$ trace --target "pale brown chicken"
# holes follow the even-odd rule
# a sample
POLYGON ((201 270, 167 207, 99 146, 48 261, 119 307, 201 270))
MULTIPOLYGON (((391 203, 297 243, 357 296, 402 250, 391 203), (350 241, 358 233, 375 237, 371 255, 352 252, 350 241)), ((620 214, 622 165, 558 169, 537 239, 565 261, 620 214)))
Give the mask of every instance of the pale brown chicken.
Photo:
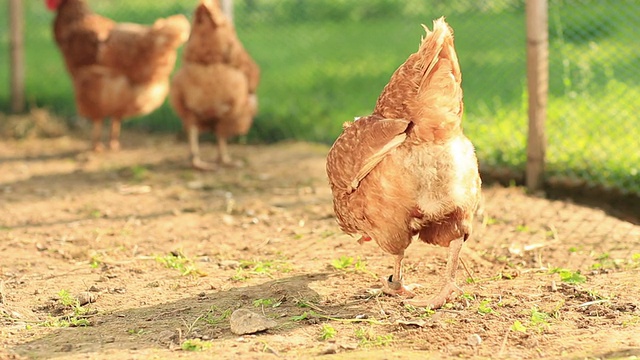
POLYGON ((213 170, 218 166, 201 160, 198 139, 200 131, 211 131, 217 136, 218 154, 218 164, 233 165, 227 149, 227 139, 234 136, 247 134, 257 112, 257 88, 259 81, 260 71, 258 66, 243 47, 236 34, 233 24, 225 17, 217 0, 202 0, 194 12, 191 34, 185 48, 181 67, 173 77, 170 92, 170 103, 181 119, 188 136, 192 167, 202 170, 213 170))
POLYGON ((104 118, 111 117, 111 131, 109 145, 111 149, 116 150, 120 148, 119 138, 121 121, 126 118, 148 114, 162 105, 169 91, 169 76, 174 67, 177 54, 177 48, 187 40, 190 26, 186 16, 177 15, 155 21, 154 25, 146 26, 129 23, 118 23, 92 12, 85 0, 46 0, 47 7, 57 13, 54 22, 54 31, 55 39, 63 55, 67 69, 71 76, 75 92, 76 107, 79 114, 93 121, 92 146, 95 151, 102 150, 101 135, 104 118))
POLYGON ((443 286, 438 294, 430 299, 404 301, 415 306, 441 307, 453 294, 459 291, 455 278, 461 247, 471 234, 474 214, 480 200, 481 186, 476 155, 472 143, 462 134, 461 119, 463 109, 460 68, 454 47, 452 31, 444 19, 435 20, 433 32, 425 27, 426 33, 417 52, 413 54, 395 71, 378 100, 373 114, 344 125, 344 130, 330 149, 327 160, 327 171, 333 195, 334 208, 339 225, 345 233, 362 235, 360 242, 372 239, 385 251, 395 256, 393 275, 382 279, 384 293, 413 297, 412 287, 403 285, 402 267, 405 251, 416 234, 425 243, 449 247, 449 254, 443 286))

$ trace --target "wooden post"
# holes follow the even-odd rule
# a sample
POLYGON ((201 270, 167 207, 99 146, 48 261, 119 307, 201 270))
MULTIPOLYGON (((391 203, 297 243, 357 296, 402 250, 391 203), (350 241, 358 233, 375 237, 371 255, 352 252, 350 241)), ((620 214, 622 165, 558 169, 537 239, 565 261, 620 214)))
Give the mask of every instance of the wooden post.
POLYGON ((545 152, 546 148, 545 125, 547 113, 548 79, 548 0, 526 0, 527 49, 528 108, 528 118, 529 122, 528 131, 526 177, 526 185, 530 191, 537 191, 543 187, 544 181, 545 152))
POLYGON ((17 113, 24 111, 25 102, 24 99, 24 62, 23 21, 22 0, 9 0, 9 7, 10 37, 10 55, 11 99, 11 106, 12 112, 17 113))
POLYGON ((231 22, 232 23, 234 22, 233 13, 233 0, 221 0, 221 6, 224 13, 231 22))

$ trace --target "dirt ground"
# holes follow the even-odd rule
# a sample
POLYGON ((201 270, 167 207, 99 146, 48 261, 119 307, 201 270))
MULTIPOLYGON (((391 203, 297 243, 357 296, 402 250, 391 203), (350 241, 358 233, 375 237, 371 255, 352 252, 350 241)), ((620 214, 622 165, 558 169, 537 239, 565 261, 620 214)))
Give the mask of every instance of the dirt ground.
MULTIPOLYGON (((640 354, 640 227, 595 209, 526 195, 522 189, 486 186, 474 234, 465 247, 457 277, 465 293, 436 312, 404 306, 399 298, 377 295, 378 277, 391 274, 392 259, 373 243, 357 244, 356 240, 340 232, 333 217, 330 193, 324 171, 326 146, 301 143, 285 143, 269 146, 233 146, 230 151, 246 166, 202 174, 187 167, 187 146, 172 136, 144 135, 127 132, 120 153, 89 154, 85 138, 66 136, 50 139, 2 140, 0 144, 0 358, 37 359, 314 358, 340 359, 463 358, 637 358, 640 354), (229 315, 241 307, 275 320, 278 326, 256 335, 236 336, 230 330, 229 315), (93 302, 80 306, 75 297, 93 302)), ((423 284, 418 293, 425 297, 436 291, 446 260, 446 250, 415 242, 408 248, 405 280, 423 284)), ((213 143, 203 145, 203 155, 214 157, 213 143)))

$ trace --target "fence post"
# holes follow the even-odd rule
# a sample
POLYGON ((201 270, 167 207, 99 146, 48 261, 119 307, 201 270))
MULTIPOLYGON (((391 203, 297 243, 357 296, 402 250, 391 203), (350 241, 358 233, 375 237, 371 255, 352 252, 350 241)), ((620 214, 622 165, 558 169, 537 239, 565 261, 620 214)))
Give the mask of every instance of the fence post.
POLYGON ((548 80, 548 4, 547 0, 526 0, 527 51, 528 106, 528 121, 529 119, 527 146, 526 185, 532 192, 538 190, 543 187, 544 179, 545 153, 546 148, 545 123, 547 112, 548 80))
POLYGON ((221 6, 224 13, 231 22, 232 24, 233 22, 233 0, 222 0, 221 2, 221 6))
POLYGON ((9 0, 10 44, 10 68, 11 106, 12 112, 17 113, 24 111, 24 64, 23 21, 22 0, 9 0))

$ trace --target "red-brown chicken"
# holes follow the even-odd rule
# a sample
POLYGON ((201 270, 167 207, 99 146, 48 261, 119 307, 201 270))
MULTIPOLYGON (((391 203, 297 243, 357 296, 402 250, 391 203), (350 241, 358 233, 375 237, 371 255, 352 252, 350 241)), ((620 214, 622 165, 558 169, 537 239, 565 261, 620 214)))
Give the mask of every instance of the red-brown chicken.
POLYGON ((185 16, 177 15, 158 20, 150 26, 127 23, 117 23, 92 12, 85 0, 46 0, 47 6, 57 13, 54 22, 54 31, 55 39, 63 55, 67 69, 71 76, 75 92, 75 97, 78 113, 93 122, 92 144, 95 151, 103 148, 101 141, 102 124, 105 117, 111 117, 111 130, 109 146, 115 150, 119 149, 119 137, 121 121, 126 118, 148 114, 156 109, 164 102, 169 90, 169 76, 174 67, 177 54, 177 48, 187 40, 190 26, 185 16))
POLYGON ((395 256, 394 272, 388 279, 382 278, 384 293, 414 297, 411 288, 403 286, 402 265, 405 251, 416 234, 424 242, 450 248, 444 284, 439 294, 429 300, 406 300, 414 306, 440 307, 459 289, 454 280, 461 248, 471 233, 473 216, 480 200, 481 184, 473 145, 462 132, 461 119, 463 108, 460 70, 453 42, 452 31, 443 18, 434 21, 433 32, 427 29, 418 51, 396 70, 378 100, 373 114, 344 125, 344 130, 330 150, 327 160, 327 171, 334 199, 334 208, 339 225, 345 233, 362 235, 361 241, 373 239, 385 251, 395 256))
POLYGON ((218 163, 228 165, 232 163, 227 148, 227 138, 247 133, 257 112, 257 87, 259 82, 260 70, 239 41, 232 23, 223 14, 218 1, 202 0, 195 10, 191 34, 184 51, 182 65, 173 77, 170 93, 170 103, 183 122, 185 130, 188 134, 192 166, 197 169, 206 170, 216 169, 216 165, 201 161, 198 142, 199 130, 212 131, 217 136, 218 150, 218 163))

